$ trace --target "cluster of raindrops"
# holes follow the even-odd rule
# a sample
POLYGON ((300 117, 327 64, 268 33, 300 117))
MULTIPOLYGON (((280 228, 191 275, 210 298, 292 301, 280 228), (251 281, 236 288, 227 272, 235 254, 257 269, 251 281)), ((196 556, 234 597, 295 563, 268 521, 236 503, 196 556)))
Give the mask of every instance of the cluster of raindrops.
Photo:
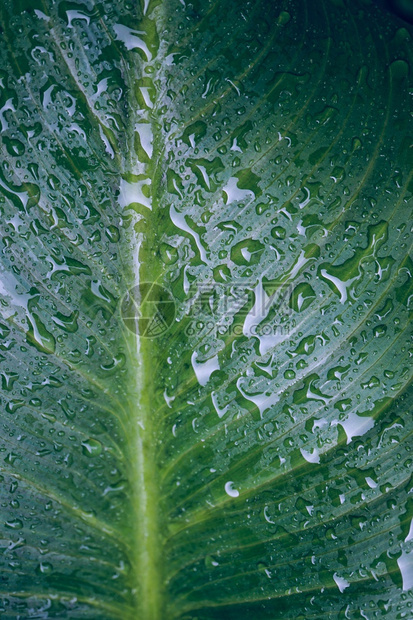
POLYGON ((365 595, 359 606, 363 617, 408 617, 413 573, 410 432, 411 345, 408 331, 413 295, 407 207, 412 191, 406 112, 411 36, 407 29, 382 20, 362 2, 351 16, 341 1, 321 2, 302 12, 298 2, 144 1, 139 9, 131 2, 7 2, 1 10, 0 75, 0 275, 1 489, 4 592, 27 592, 25 601, 2 593, 0 613, 55 617, 112 613, 134 599, 136 508, 131 483, 136 482, 136 429, 139 423, 135 335, 124 329, 118 304, 139 274, 168 288, 176 303, 176 319, 166 332, 145 346, 151 353, 150 423, 154 429, 163 551, 167 595, 199 618, 214 618, 213 601, 223 604, 229 618, 245 594, 251 616, 320 617, 333 607, 350 619, 360 587, 365 595))
MULTIPOLYGON (((0 327, 1 437, 0 441, 2 574, 1 613, 12 618, 18 609, 24 617, 66 617, 80 613, 105 613, 105 606, 130 605, 134 595, 131 581, 131 541, 134 525, 131 520, 130 466, 132 411, 136 404, 134 368, 128 361, 135 343, 123 328, 118 304, 134 277, 134 250, 130 241, 137 216, 124 197, 129 184, 121 177, 130 171, 128 98, 132 87, 133 56, 129 72, 125 70, 126 50, 136 48, 134 31, 126 25, 139 18, 132 3, 39 2, 5 2, 1 9, 0 138, 2 153, 0 168, 0 280, 1 312, 0 327)), ((142 128, 142 144, 147 146, 142 128)))
MULTIPOLYGON (((413 561, 408 548, 411 513, 407 405, 410 401, 411 353, 409 318, 411 310, 412 274, 406 213, 412 190, 407 162, 409 140, 393 128, 407 122, 400 93, 407 93, 409 35, 405 29, 382 23, 387 39, 381 44, 393 58, 382 73, 368 65, 371 39, 357 36, 357 53, 349 55, 348 33, 340 20, 316 10, 310 18, 294 7, 285 12, 274 5, 257 30, 253 5, 241 11, 228 3, 211 11, 183 7, 171 21, 186 34, 180 42, 171 35, 159 107, 164 123, 156 139, 166 145, 153 220, 160 239, 156 266, 177 302, 177 322, 156 344, 161 371, 154 411, 166 428, 159 441, 166 510, 172 519, 168 542, 175 571, 170 588, 188 603, 207 608, 210 600, 236 601, 235 592, 248 591, 248 597, 268 600, 308 588, 323 593, 324 588, 351 597, 351 583, 367 579, 387 587, 396 583, 400 596, 412 586, 413 561), (193 545, 202 539, 202 558, 193 560, 193 545), (184 24, 190 14, 200 24, 187 32, 184 24)), ((323 609, 323 596, 308 613, 323 609)), ((372 606, 380 605, 372 588, 372 606)))

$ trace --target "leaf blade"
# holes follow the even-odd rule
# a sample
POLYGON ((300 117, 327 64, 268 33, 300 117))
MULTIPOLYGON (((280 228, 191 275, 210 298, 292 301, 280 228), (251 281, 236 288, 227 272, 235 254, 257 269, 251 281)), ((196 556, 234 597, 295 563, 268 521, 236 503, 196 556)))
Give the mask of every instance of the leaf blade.
MULTIPOLYGON (((405 202, 411 193, 407 109, 408 33, 361 3, 351 12, 338 2, 303 10, 297 3, 145 3, 137 15, 132 6, 62 4, 35 9, 36 28, 20 2, 0 19, 7 35, 1 52, 8 54, 11 77, 2 105, 3 152, 8 166, 1 178, 6 211, 1 285, 5 304, 4 349, 9 351, 1 384, 12 426, 5 464, 8 483, 18 479, 25 508, 11 500, 3 531, 13 531, 7 579, 17 597, 29 595, 34 583, 40 594, 25 606, 55 617, 316 617, 404 606, 403 591, 409 588, 408 420, 404 411, 410 401, 408 349, 400 345, 409 333, 410 259, 406 259, 405 202), (134 307, 140 313, 155 300, 145 297, 145 281, 171 289, 177 315, 159 313, 147 339, 147 323, 122 322, 121 298, 136 283, 142 299, 134 307), (10 54, 5 47, 15 34, 19 41, 10 54), (52 508, 43 507, 43 496, 52 497, 52 508)), ((18 614, 16 598, 9 599, 10 618, 18 614)))

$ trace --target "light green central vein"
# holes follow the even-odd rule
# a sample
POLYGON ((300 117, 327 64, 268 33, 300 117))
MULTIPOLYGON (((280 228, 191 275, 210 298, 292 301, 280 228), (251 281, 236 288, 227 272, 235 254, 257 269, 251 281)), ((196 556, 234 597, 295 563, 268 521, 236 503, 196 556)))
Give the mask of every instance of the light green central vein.
MULTIPOLYGON (((134 386, 130 386, 131 397, 129 450, 130 476, 132 487, 132 521, 130 525, 133 535, 133 558, 134 584, 132 585, 135 602, 135 613, 132 618, 142 620, 165 620, 164 607, 162 552, 162 544, 159 521, 160 479, 156 454, 156 432, 158 418, 154 408, 156 385, 153 374, 154 358, 156 350, 153 340, 130 334, 131 368, 135 369, 134 386)), ((140 266, 136 267, 136 279, 140 282, 155 281, 156 262, 149 256, 154 241, 151 223, 148 227, 143 244, 134 251, 139 254, 140 266)))
MULTIPOLYGON (((132 485, 132 521, 130 525, 133 538, 133 591, 135 602, 135 608, 131 617, 135 620, 166 620, 165 610, 164 579, 159 507, 160 493, 159 487, 160 479, 156 454, 158 419, 155 405, 156 381, 153 375, 154 359, 157 355, 156 342, 139 335, 128 334, 131 359, 130 369, 135 369, 134 386, 128 386, 132 395, 130 413, 131 435, 128 439, 130 448, 129 461, 131 465, 130 477, 132 485)), ((156 225, 158 216, 155 185, 157 173, 156 157, 154 155, 149 163, 139 162, 139 156, 134 147, 134 126, 136 121, 144 121, 152 125, 153 131, 155 123, 149 109, 142 109, 134 95, 134 86, 133 79, 130 88, 129 154, 131 154, 127 165, 133 173, 144 174, 150 180, 152 211, 145 207, 140 209, 144 218, 145 226, 143 234, 131 240, 134 258, 134 274, 131 274, 135 285, 144 282, 156 282, 160 273, 160 266, 154 254, 157 243, 156 225)), ((152 19, 143 16, 139 29, 146 32, 145 42, 152 50, 155 40, 155 29, 147 26, 152 19)), ((136 69, 139 74, 139 57, 136 57, 136 69)), ((153 145, 155 154, 155 136, 153 136, 153 145)))
MULTIPOLYGON (((136 342, 136 359, 131 367, 136 369, 136 408, 131 411, 131 422, 134 435, 130 444, 131 448, 130 461, 132 465, 131 479, 133 487, 132 496, 134 521, 131 525, 134 533, 135 565, 135 598, 138 614, 134 617, 142 620, 165 620, 164 605, 162 554, 162 544, 159 520, 159 502, 160 498, 158 466, 156 456, 156 431, 158 418, 154 414, 156 383, 153 375, 154 359, 156 347, 151 339, 131 336, 136 342)), ((148 232, 143 245, 140 249, 141 268, 139 274, 139 281, 156 281, 156 263, 147 256, 154 241, 152 232, 148 232)))
POLYGON ((151 418, 151 401, 152 387, 150 374, 147 369, 151 368, 150 359, 150 349, 147 343, 140 341, 138 353, 140 362, 137 375, 139 386, 139 396, 135 426, 135 435, 134 440, 131 444, 135 452, 133 461, 134 465, 133 482, 133 511, 135 523, 131 523, 135 536, 134 544, 136 565, 135 569, 136 589, 135 594, 138 616, 143 620, 159 620, 163 619, 162 608, 162 586, 158 512, 157 508, 159 495, 157 470, 153 448, 155 440, 153 422, 151 418))

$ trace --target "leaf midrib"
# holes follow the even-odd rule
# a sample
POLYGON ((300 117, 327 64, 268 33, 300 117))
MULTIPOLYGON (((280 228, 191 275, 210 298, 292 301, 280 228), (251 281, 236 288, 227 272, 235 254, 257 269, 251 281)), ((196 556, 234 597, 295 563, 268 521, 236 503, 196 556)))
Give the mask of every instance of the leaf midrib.
MULTIPOLYGON (((153 375, 154 361, 157 351, 153 341, 130 333, 123 333, 124 339, 129 350, 130 368, 135 370, 134 387, 128 386, 130 393, 130 410, 127 415, 132 430, 128 441, 126 462, 130 464, 132 524, 132 558, 134 607, 130 612, 130 620, 165 620, 166 602, 165 598, 160 515, 160 479, 156 454, 158 419, 153 404, 155 398, 156 382, 153 375)), ((133 128, 136 121, 145 121, 151 125, 153 153, 148 163, 141 162, 145 175, 150 181, 152 210, 143 209, 146 222, 144 239, 139 233, 132 233, 130 241, 132 249, 133 269, 131 287, 143 282, 155 282, 161 277, 161 271, 155 252, 157 236, 156 223, 157 210, 156 189, 159 185, 161 172, 158 163, 162 155, 162 143, 157 136, 156 114, 154 109, 139 109, 139 115, 133 115, 138 105, 134 97, 134 85, 135 75, 130 76, 126 71, 129 89, 128 98, 130 118, 128 122, 128 152, 136 158, 133 145, 134 133, 133 128)), ((148 66, 160 61, 161 49, 150 62, 144 63, 139 55, 133 55, 135 66, 148 66)), ((125 172, 135 172, 137 162, 131 159, 125 164, 125 172)), ((155 31, 152 38, 146 34, 145 41, 150 49, 155 42, 155 31)), ((152 84, 156 91, 156 70, 152 77, 152 84)))

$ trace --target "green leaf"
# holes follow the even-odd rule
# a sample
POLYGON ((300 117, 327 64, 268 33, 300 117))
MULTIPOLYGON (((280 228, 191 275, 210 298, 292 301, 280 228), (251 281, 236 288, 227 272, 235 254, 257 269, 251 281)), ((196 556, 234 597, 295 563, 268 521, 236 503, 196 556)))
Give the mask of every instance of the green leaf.
POLYGON ((410 617, 413 564, 411 421, 411 334, 412 274, 410 215, 412 194, 411 27, 366 0, 308 2, 271 0, 145 0, 140 4, 126 0, 4 0, 0 9, 0 140, 0 219, 1 541, 0 614, 5 618, 86 618, 151 620, 405 618, 410 617))

